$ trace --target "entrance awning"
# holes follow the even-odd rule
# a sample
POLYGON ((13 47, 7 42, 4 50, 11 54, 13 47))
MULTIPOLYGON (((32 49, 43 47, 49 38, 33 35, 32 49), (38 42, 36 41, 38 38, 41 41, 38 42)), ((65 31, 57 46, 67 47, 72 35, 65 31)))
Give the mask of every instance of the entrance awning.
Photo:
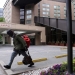
POLYGON ((9 23, 5 23, 4 22, 0 23, 0 33, 7 30, 12 29, 14 31, 19 31, 24 32, 29 34, 32 33, 41 32, 46 29, 44 28, 46 27, 40 27, 32 25, 32 26, 20 24, 9 23))
POLYGON ((14 5, 15 6, 24 6, 28 4, 35 4, 41 1, 42 0, 12 0, 12 2, 14 5))

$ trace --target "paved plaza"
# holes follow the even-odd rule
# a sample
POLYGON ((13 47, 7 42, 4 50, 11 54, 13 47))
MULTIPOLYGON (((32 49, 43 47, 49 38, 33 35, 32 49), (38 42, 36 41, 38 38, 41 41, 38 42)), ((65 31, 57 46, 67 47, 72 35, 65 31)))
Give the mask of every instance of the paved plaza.
MULTIPOLYGON (((11 70, 14 74, 17 73, 23 72, 31 70, 32 70, 36 69, 34 70, 41 68, 50 66, 54 64, 61 63, 65 61, 67 61, 67 57, 57 58, 55 58, 55 56, 63 54, 67 54, 67 49, 65 48, 66 49, 61 49, 65 47, 63 46, 55 46, 45 45, 47 46, 43 45, 45 46, 30 46, 29 50, 31 57, 32 55, 33 60, 36 59, 43 58, 47 58, 47 60, 45 61, 40 62, 36 62, 34 66, 31 68, 30 68, 26 65, 17 65, 17 62, 22 61, 23 57, 22 55, 20 56, 18 56, 15 58, 11 68, 11 70)), ((4 62, 4 64, 8 64, 8 63, 10 59, 11 54, 13 50, 13 47, 9 46, 0 46, 0 61, 4 62)), ((75 51, 73 47, 73 57, 75 57, 75 51)), ((7 72, 9 72, 8 70, 7 72)))

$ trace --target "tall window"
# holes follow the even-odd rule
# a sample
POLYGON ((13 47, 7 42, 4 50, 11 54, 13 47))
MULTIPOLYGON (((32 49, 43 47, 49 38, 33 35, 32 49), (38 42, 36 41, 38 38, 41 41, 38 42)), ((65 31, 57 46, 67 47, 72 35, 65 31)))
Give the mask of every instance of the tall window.
POLYGON ((26 24, 31 24, 32 14, 32 10, 28 9, 26 12, 26 24))
POLYGON ((57 18, 61 18, 60 15, 61 17, 60 12, 60 6, 54 6, 54 17, 57 18))
POLYGON ((66 20, 66 6, 64 6, 64 17, 66 20))
POLYGON ((40 3, 38 3, 38 16, 40 16, 40 3))
POLYGON ((75 19, 75 3, 74 5, 74 21, 75 19))
POLYGON ((27 10, 26 13, 27 14, 31 14, 33 12, 31 10, 27 10))
POLYGON ((43 4, 42 6, 43 14, 42 12, 43 16, 44 17, 50 17, 50 5, 48 4, 43 4))
POLYGON ((25 10, 24 9, 20 9, 20 24, 25 24, 25 10))

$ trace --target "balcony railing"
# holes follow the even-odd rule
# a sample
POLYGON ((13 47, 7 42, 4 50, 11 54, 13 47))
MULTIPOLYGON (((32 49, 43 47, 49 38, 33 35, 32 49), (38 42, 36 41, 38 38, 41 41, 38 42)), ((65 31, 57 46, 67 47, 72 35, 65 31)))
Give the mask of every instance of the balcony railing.
MULTIPOLYGON (((65 19, 58 19, 45 17, 41 17, 35 16, 34 18, 34 22, 37 23, 51 27, 64 31, 67 31, 67 20, 65 19)), ((75 34, 75 20, 72 20, 72 33, 75 34)))

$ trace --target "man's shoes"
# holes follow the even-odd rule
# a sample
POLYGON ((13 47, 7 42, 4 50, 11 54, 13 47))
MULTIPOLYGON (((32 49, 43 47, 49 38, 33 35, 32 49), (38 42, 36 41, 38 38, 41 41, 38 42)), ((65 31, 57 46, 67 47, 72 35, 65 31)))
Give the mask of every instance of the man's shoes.
POLYGON ((31 63, 28 67, 32 67, 34 64, 35 63, 31 63))
POLYGON ((8 65, 4 65, 4 66, 6 69, 10 69, 12 67, 8 65))

